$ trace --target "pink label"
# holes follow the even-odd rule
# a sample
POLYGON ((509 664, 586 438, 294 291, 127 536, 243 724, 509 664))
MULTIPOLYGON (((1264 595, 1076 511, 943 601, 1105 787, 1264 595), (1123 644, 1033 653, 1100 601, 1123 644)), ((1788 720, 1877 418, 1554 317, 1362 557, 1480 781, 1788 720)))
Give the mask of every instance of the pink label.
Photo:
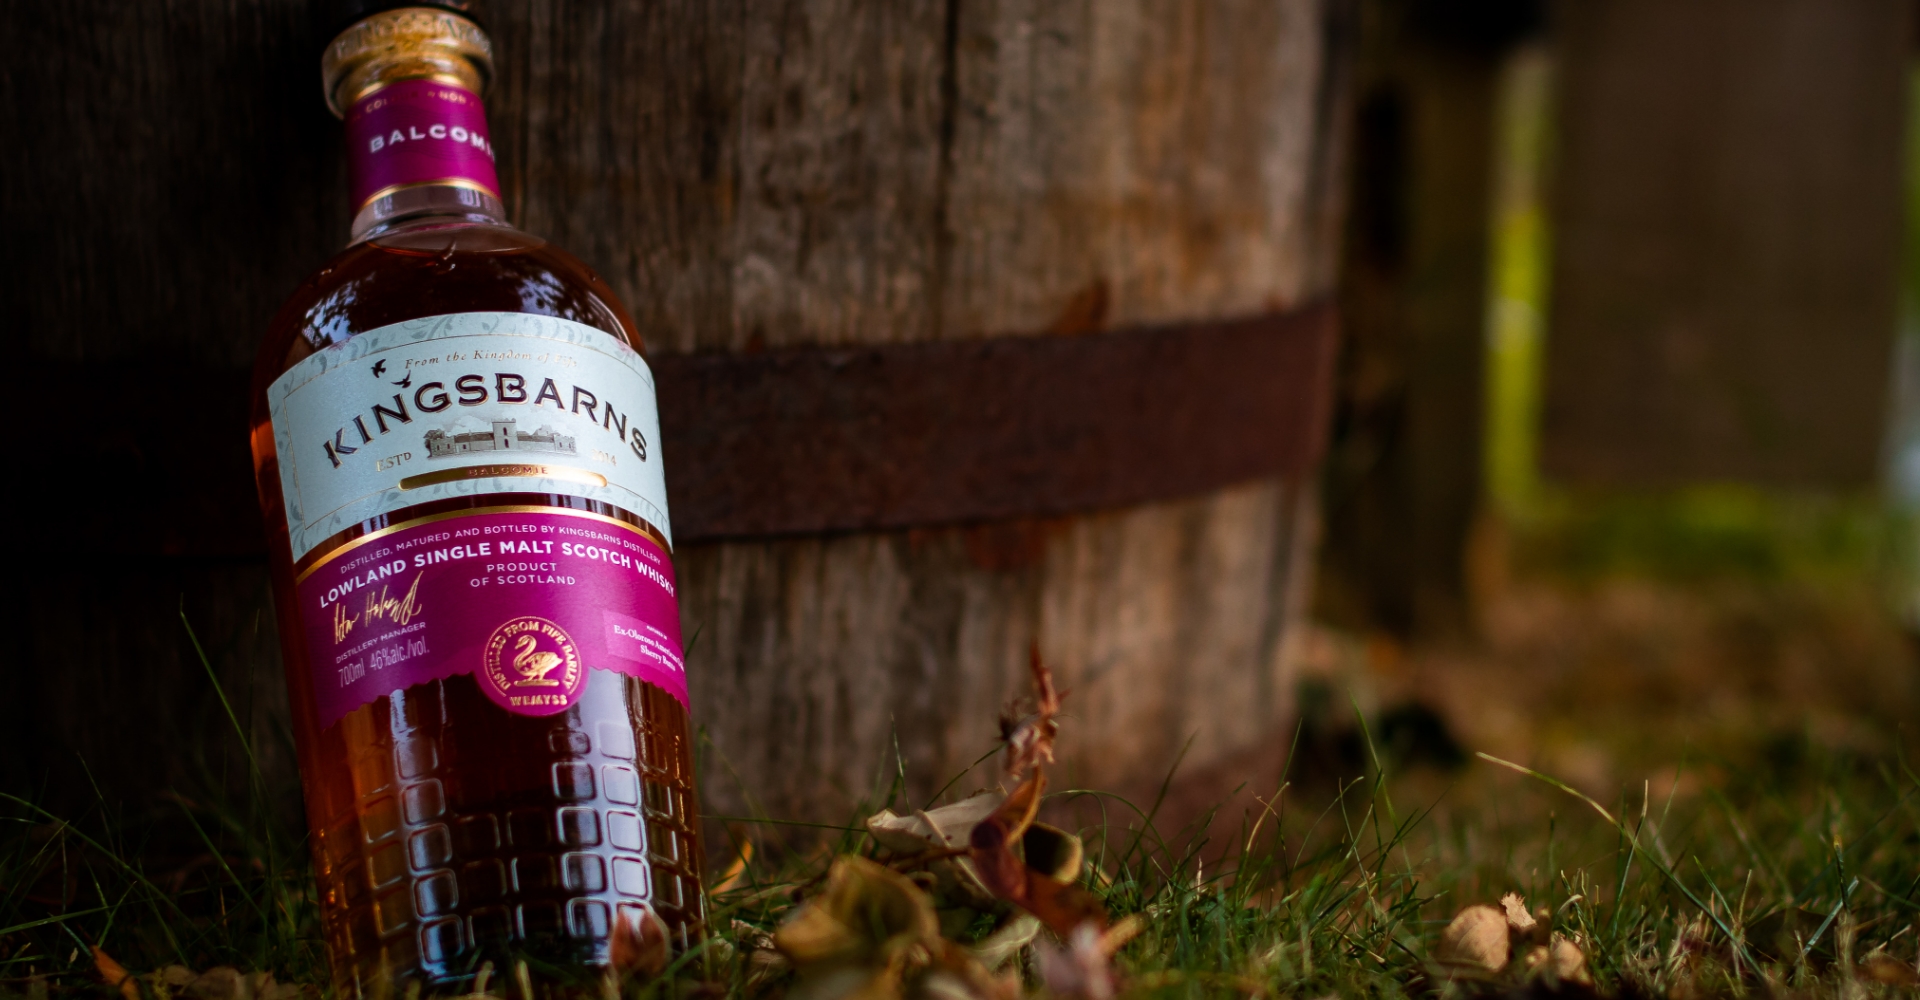
POLYGON ((346 116, 345 127, 349 152, 352 198, 356 210, 396 188, 434 182, 449 182, 482 189, 496 198, 500 197, 492 147, 488 137, 483 104, 476 95, 459 86, 431 80, 414 79, 395 82, 358 101, 346 116))
POLYGON ((488 696, 508 711, 528 715, 553 715, 572 705, 584 690, 587 670, 609 670, 654 684, 688 703, 672 564, 655 538, 628 524, 581 512, 517 509, 467 512, 370 535, 331 554, 304 573, 296 587, 322 727, 378 697, 419 683, 472 673, 488 696))

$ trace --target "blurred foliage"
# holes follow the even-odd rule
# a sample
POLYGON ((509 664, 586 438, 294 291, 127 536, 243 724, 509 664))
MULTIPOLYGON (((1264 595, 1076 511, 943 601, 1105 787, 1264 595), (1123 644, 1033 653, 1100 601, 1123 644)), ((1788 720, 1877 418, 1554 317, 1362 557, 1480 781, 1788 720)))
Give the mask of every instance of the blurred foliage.
POLYGON ((1708 485, 1655 492, 1617 493, 1554 491, 1538 495, 1526 515, 1515 520, 1517 566, 1579 580, 1629 574, 1680 583, 1731 577, 1764 582, 1862 580, 1899 572, 1896 554, 1908 530, 1903 518, 1888 511, 1878 498, 1789 493, 1736 485, 1708 485))
POLYGON ((1544 328, 1550 253, 1545 187, 1552 136, 1553 63, 1542 45, 1521 48, 1502 68, 1496 117, 1496 149, 1487 317, 1486 427, 1483 454, 1486 492, 1493 506, 1500 511, 1525 511, 1538 493, 1537 452, 1544 328))

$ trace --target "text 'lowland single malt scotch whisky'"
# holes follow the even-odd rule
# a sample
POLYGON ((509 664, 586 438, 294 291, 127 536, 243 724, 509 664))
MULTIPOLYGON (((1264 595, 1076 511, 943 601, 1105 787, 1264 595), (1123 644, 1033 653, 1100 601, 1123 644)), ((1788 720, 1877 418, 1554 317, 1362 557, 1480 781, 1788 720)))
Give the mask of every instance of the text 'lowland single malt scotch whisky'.
POLYGON ((572 256, 506 224, 481 97, 491 72, 490 40, 457 5, 400 7, 363 0, 322 57, 327 102, 345 121, 355 215, 350 244, 299 288, 275 316, 259 355, 253 389, 252 450, 271 540, 276 596, 324 923, 337 988, 346 996, 383 995, 409 981, 454 984, 491 962, 535 957, 535 969, 605 961, 620 923, 685 944, 701 930, 703 910, 687 697, 653 379, 633 323, 606 284, 572 256))

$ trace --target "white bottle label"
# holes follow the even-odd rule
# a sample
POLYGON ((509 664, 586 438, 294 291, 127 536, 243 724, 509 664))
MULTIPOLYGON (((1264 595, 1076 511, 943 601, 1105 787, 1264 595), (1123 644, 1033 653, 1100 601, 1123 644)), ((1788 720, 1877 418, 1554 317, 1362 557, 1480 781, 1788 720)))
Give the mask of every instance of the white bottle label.
POLYGON ((525 313, 475 312, 430 317, 381 327, 305 358, 273 382, 267 393, 295 562, 329 537, 370 518, 437 499, 514 492, 562 493, 615 504, 669 533, 654 381, 642 357, 616 337, 574 321, 525 313))

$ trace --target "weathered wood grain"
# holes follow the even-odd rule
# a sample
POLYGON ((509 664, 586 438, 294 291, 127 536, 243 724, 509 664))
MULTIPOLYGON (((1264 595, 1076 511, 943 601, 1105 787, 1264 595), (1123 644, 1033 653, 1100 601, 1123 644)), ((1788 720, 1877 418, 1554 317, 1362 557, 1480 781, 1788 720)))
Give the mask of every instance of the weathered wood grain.
POLYGON ((1637 485, 1723 480, 1859 487, 1879 473, 1899 283, 1902 148, 1916 8, 1905 0, 1612 1, 1566 5, 1562 32, 1560 143, 1542 448, 1545 472, 1581 483, 1637 485))
POLYGON ((1335 434, 1325 472, 1325 531, 1317 612, 1356 630, 1381 630, 1404 637, 1458 635, 1471 628, 1465 572, 1467 543, 1480 503, 1485 317, 1496 81, 1503 57, 1517 36, 1529 29, 1530 4, 1473 5, 1473 12, 1379 0, 1362 4, 1372 21, 1358 61, 1354 199, 1339 295, 1348 338, 1340 371, 1335 434))
MULTIPOLYGON (((1090 330, 1114 324, 1229 316, 1298 304, 1328 289, 1340 77, 1326 57, 1330 12, 1318 0, 1277 3, 964 3, 943 7, 844 2, 726 5, 677 12, 697 22, 687 33, 664 30, 641 9, 616 5, 582 26, 569 8, 518 8, 498 29, 508 55, 496 129, 525 128, 504 175, 526 223, 594 260, 634 307, 660 349, 705 350, 1090 330), (625 71, 651 82, 617 98, 593 84, 625 71), (642 191, 673 204, 634 205, 642 191)), ((844 803, 821 797, 823 787, 857 797, 892 770, 896 737, 914 789, 930 791, 979 754, 998 703, 1018 690, 1027 643, 1036 641, 1074 690, 1083 771, 1090 780, 1128 781, 1161 768, 1191 735, 1197 760, 1255 740, 1286 708, 1281 650, 1303 588, 1311 505, 1297 482, 1254 485, 1217 497, 1056 522, 685 548, 679 557, 697 711, 714 742, 706 792, 718 810, 835 816, 844 803)))
POLYGON ((317 50, 305 5, 291 2, 146 4, 85 2, 9 4, 0 36, 0 136, 0 212, 7 229, 0 253, 12 346, 35 358, 68 362, 158 361, 247 367, 261 330, 283 297, 341 243, 347 222, 339 131, 323 105, 314 102, 317 50))
MULTIPOLYGON (((492 5, 500 84, 488 101, 505 190, 515 220, 578 253, 612 282, 661 353, 1080 332, 1120 325, 1245 315, 1301 305, 1329 291, 1344 83, 1334 0, 881 3, 858 0, 574 4, 530 1, 492 5)), ((1206 497, 1038 522, 685 547, 678 556, 697 717, 712 739, 705 781, 712 808, 831 816, 891 768, 896 735, 915 792, 929 792, 985 749, 999 703, 1022 688, 1026 646, 1036 641, 1073 691, 1075 773, 1102 783, 1155 775, 1190 737, 1195 760, 1248 744, 1279 720, 1286 702, 1284 650, 1302 600, 1315 508, 1307 483, 1266 481, 1206 497)), ((304 4, 38 5, 5 14, 0 124, 31 141, 3 144, 8 298, 38 360, 126 362, 175 351, 192 363, 242 366, 275 303, 345 235, 337 126, 324 116, 304 4)), ((60 670, 53 692, 115 690, 125 672, 145 669, 183 705, 210 693, 178 652, 141 657, 172 628, 180 589, 196 590, 233 620, 257 598, 258 567, 194 574, 160 560, 102 592, 94 567, 75 567, 47 583, 29 605, 55 639, 6 671, 60 670)), ((163 752, 118 759, 127 788, 173 780, 163 752)), ((234 645, 233 662, 278 685, 270 638, 234 645)), ((79 745, 113 756, 103 730, 80 741, 49 722, 40 763, 79 745)))
POLYGON ((1062 3, 1009 1, 961 5, 955 44, 956 101, 950 190, 946 196, 952 264, 943 281, 941 332, 951 336, 1093 327, 1256 312, 1314 297, 1317 259, 1328 250, 1318 226, 1328 193, 1319 174, 1329 138, 1321 113, 1326 22, 1320 2, 1234 3, 1062 3))
MULTIPOLYGON (((39 427, 85 431, 83 439, 23 442, 17 450, 34 469, 54 449, 92 453, 98 465, 86 478, 11 476, 5 520, 20 537, 18 568, 3 590, 10 617, 24 625, 0 655, 0 786, 76 814, 96 806, 138 815, 166 788, 192 795, 245 785, 246 773, 210 680, 181 623, 183 611, 198 630, 215 672, 242 712, 269 774, 287 787, 294 768, 285 744, 285 697, 263 563, 206 554, 257 550, 257 541, 182 536, 173 525, 129 524, 198 504, 193 472, 245 449, 244 402, 200 407, 196 413, 232 413, 231 425, 175 420, 170 401, 242 390, 257 339, 283 296, 341 243, 348 219, 337 127, 316 97, 317 47, 305 4, 289 3, 12 3, 0 11, 0 295, 16 377, 53 367, 101 375, 41 413, 39 427), (198 559, 117 551, 116 538, 134 531, 196 548, 198 559), (123 388, 145 404, 132 420, 101 426, 102 402, 123 388), (95 515, 56 534, 45 529, 48 506, 95 515)), ((204 508, 244 512, 252 503, 246 494, 205 498, 204 508)), ((256 534, 258 519, 239 516, 227 530, 256 534)))
POLYGON ((715 745, 704 794, 723 811, 754 807, 778 816, 842 817, 850 803, 893 780, 897 740, 912 791, 923 796, 938 787, 993 745, 995 712, 1024 685, 1027 644, 1036 641, 1073 696, 1065 753, 1076 782, 1113 787, 1158 777, 1191 738, 1190 758, 1201 762, 1259 739, 1286 710, 1284 643, 1301 606, 1303 556, 1312 536, 1310 490, 1262 483, 1206 499, 1072 519, 964 530, 700 547, 683 554, 683 614, 700 632, 696 694, 708 729, 715 745))

